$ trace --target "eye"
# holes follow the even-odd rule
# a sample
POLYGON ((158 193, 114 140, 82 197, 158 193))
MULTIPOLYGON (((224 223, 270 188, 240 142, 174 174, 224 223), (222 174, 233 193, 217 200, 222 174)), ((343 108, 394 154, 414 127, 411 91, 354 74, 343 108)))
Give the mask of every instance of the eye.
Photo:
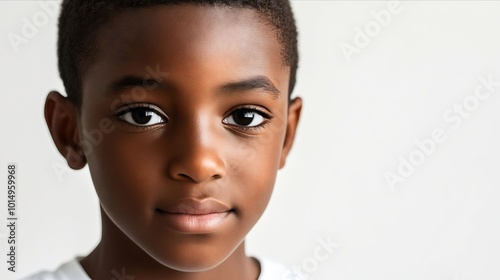
POLYGON ((164 116, 163 118, 159 112, 150 105, 141 105, 134 107, 129 107, 118 115, 120 119, 132 125, 145 127, 150 126, 161 123, 165 122, 164 116))
POLYGON ((232 125, 251 128, 252 127, 256 127, 260 126, 266 122, 266 120, 271 118, 267 114, 260 111, 256 109, 245 108, 241 108, 232 112, 228 117, 223 120, 224 123, 232 125))

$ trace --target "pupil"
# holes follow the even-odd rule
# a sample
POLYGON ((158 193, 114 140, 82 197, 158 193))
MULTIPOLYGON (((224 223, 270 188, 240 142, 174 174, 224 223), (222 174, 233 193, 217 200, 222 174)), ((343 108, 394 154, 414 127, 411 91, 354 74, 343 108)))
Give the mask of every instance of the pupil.
POLYGON ((240 125, 247 125, 251 124, 254 118, 254 114, 250 112, 244 111, 240 111, 235 113, 235 116, 233 116, 234 119, 236 123, 237 123, 240 125))
POLYGON ((132 117, 135 122, 139 124, 147 124, 151 119, 151 112, 147 111, 149 110, 145 108, 138 108, 132 112, 132 117))

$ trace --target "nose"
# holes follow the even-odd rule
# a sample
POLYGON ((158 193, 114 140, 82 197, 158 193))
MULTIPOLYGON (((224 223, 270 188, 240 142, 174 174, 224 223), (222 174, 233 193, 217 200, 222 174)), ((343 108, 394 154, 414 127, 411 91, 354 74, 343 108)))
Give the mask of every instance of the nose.
POLYGON ((172 150, 173 154, 170 160, 169 167, 169 175, 172 179, 182 181, 189 181, 193 183, 201 183, 210 180, 221 178, 225 176, 225 163, 222 157, 222 149, 218 146, 221 142, 215 135, 214 129, 210 129, 208 125, 204 125, 198 121, 198 125, 189 126, 185 126, 174 132, 176 136, 176 144, 172 150))

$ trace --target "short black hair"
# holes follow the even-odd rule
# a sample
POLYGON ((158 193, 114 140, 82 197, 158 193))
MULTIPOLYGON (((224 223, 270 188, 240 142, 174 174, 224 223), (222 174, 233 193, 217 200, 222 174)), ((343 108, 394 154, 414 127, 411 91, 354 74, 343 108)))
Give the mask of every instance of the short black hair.
POLYGON ((79 108, 81 104, 82 86, 82 75, 92 63, 98 52, 96 41, 98 29, 111 19, 114 15, 127 9, 139 8, 157 5, 175 5, 188 4, 204 6, 226 6, 234 8, 248 8, 256 11, 266 22, 272 26, 282 47, 281 52, 284 65, 290 66, 289 99, 295 85, 298 62, 297 31, 294 17, 289 0, 111 0, 63 0, 58 26, 58 63, 60 75, 65 87, 68 98, 79 108))

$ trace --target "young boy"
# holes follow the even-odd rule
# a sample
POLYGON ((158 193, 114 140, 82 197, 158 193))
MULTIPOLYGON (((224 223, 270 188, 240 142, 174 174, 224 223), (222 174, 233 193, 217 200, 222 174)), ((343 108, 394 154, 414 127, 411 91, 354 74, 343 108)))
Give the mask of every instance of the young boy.
POLYGON ((61 266, 54 272, 42 272, 27 279, 130 279, 145 280, 152 279, 255 280, 290 279, 287 270, 272 261, 245 256, 244 238, 261 216, 269 201, 278 169, 282 168, 293 143, 302 105, 301 98, 291 99, 297 67, 297 33, 289 0, 127 0, 119 1, 97 0, 88 1, 68 0, 63 1, 59 24, 58 56, 60 73, 68 96, 64 97, 57 92, 50 92, 45 103, 45 117, 55 144, 72 169, 80 169, 88 164, 101 207, 102 223, 102 240, 87 257, 79 257, 61 266))

